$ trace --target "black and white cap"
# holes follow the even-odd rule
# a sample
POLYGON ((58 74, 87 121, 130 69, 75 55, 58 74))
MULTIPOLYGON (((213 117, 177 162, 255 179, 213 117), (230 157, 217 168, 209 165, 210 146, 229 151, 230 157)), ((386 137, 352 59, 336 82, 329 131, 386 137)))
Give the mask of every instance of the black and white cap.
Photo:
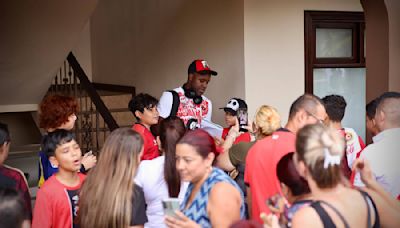
POLYGON ((247 105, 245 101, 239 98, 233 98, 231 99, 230 99, 225 107, 220 108, 220 109, 224 109, 225 112, 228 112, 232 114, 233 115, 237 115, 238 108, 247 109, 247 105))

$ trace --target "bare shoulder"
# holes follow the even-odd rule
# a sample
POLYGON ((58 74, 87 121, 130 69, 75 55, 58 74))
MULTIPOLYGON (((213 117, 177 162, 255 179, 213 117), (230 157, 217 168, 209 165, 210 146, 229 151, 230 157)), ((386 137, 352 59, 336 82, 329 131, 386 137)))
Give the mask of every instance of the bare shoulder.
POLYGON ((211 199, 216 198, 219 200, 223 200, 224 198, 228 196, 230 197, 235 196, 240 197, 240 194, 238 189, 237 189, 231 184, 227 182, 219 182, 213 186, 210 193, 210 197, 211 199))
POLYGON ((315 210, 311 207, 307 206, 308 207, 305 207, 296 212, 292 220, 292 227, 323 227, 323 225, 318 215, 315 210))

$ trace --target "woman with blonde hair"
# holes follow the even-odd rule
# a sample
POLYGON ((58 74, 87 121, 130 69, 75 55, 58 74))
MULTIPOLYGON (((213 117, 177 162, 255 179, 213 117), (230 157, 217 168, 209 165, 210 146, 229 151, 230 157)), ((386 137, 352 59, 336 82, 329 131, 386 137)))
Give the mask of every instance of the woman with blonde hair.
POLYGON ((145 206, 144 194, 142 189, 133 182, 143 149, 143 141, 140 135, 130 128, 121 128, 112 132, 106 140, 101 151, 97 164, 91 171, 87 177, 81 191, 81 195, 79 204, 78 219, 80 227, 85 228, 92 228, 90 227, 103 228, 142 227, 147 220, 145 206))
MULTIPOLYGON (((392 213, 387 211, 384 201, 375 192, 369 191, 361 191, 350 188, 342 182, 342 175, 340 164, 344 149, 344 140, 335 130, 321 124, 306 125, 297 133, 296 146, 296 152, 294 158, 296 167, 299 172, 307 181, 313 196, 314 201, 310 206, 304 207, 295 213, 292 222, 292 227, 380 227, 381 221, 387 220, 387 214, 392 213)), ((277 226, 275 218, 273 226, 277 226)))
MULTIPOLYGON (((243 191, 246 199, 247 194, 246 187, 244 181, 244 177, 246 157, 249 150, 255 143, 257 141, 247 142, 243 142, 236 144, 232 146, 233 143, 240 134, 239 129, 238 122, 236 125, 231 128, 222 146, 224 148, 224 152, 217 157, 217 166, 224 170, 231 172, 236 174, 231 177, 236 181, 243 191)), ((274 107, 266 105, 262 105, 257 111, 254 118, 253 127, 254 130, 250 131, 254 134, 256 140, 260 140, 268 136, 269 136, 281 126, 280 115, 274 107)), ((248 214, 245 216, 248 217, 248 214)))
MULTIPOLYGON (((232 146, 232 145, 236 138, 240 135, 238 122, 236 121, 235 126, 231 127, 226 139, 222 145, 224 152, 217 157, 217 166, 226 171, 231 171, 235 169, 240 164, 244 165, 246 156, 249 149, 255 142, 254 140, 251 142, 242 142, 232 146)), ((270 135, 279 128, 280 128, 281 124, 280 115, 274 107, 266 105, 262 105, 256 112, 251 132, 252 132, 255 138, 253 139, 259 140, 265 137, 270 135)))

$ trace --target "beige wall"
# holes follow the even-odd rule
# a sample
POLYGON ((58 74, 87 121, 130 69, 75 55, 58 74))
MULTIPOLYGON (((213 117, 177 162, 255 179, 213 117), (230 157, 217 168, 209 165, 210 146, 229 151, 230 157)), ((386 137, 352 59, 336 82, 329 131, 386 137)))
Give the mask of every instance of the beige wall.
POLYGON ((156 97, 160 97, 162 91, 180 86, 187 80, 187 66, 194 58, 204 58, 220 75, 213 77, 205 95, 213 101, 213 120, 218 123, 223 124, 223 112, 216 108, 224 106, 229 98, 235 96, 244 97, 244 55, 243 24, 243 0, 196 1, 178 0, 160 0, 142 1, 136 0, 106 1, 100 0, 91 21, 91 39, 94 81, 100 82, 135 86, 138 92, 144 92, 149 93, 156 97))
POLYGON ((78 43, 77 41, 75 45, 72 50, 72 51, 75 56, 77 60, 80 64, 82 68, 90 80, 92 80, 92 66, 91 45, 90 24, 90 20, 88 20, 84 28, 81 33, 80 32, 78 43))
POLYGON ((244 32, 246 101, 248 101, 250 108, 250 115, 253 115, 257 107, 263 104, 268 104, 277 108, 282 117, 282 124, 286 123, 290 105, 297 97, 304 93, 304 10, 359 11, 363 11, 359 0, 299 0, 295 1, 285 0, 246 0, 244 3, 244 32))
POLYGON ((97 0, 91 0, 83 2, 75 0, 67 1, 39 1, 29 0, 25 1, 0 1, 0 26, 1 30, 0 43, 0 112, 23 111, 34 111, 49 87, 52 79, 68 54, 79 39, 80 34, 97 4, 97 0))
POLYGON ((385 0, 386 7, 387 7, 389 23, 389 91, 400 91, 400 1, 396 0, 385 0))

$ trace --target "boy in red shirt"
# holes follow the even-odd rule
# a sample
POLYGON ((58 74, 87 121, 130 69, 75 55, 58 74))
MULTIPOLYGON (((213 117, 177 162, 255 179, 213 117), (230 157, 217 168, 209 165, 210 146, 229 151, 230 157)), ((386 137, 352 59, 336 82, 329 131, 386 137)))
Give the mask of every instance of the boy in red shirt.
MULTIPOLYGON (((223 129, 222 136, 220 137, 224 140, 225 140, 231 127, 235 125, 236 124, 236 120, 238 117, 238 111, 239 109, 243 109, 247 110, 247 105, 245 101, 241 99, 237 98, 233 98, 231 99, 230 99, 226 106, 227 107, 219 108, 224 110, 225 112, 225 122, 228 126, 229 127, 223 129)), ((249 132, 245 132, 241 134, 235 139, 235 140, 233 144, 236 144, 240 142, 250 142, 251 140, 251 136, 249 132)))
POLYGON ((77 214, 79 197, 79 191, 85 178, 84 174, 79 173, 82 155, 80 147, 75 140, 72 132, 60 129, 50 133, 43 139, 42 148, 52 164, 58 167, 58 172, 49 178, 38 191, 33 216, 32 228, 67 228, 76 227, 74 220, 77 214))
POLYGON ((143 154, 140 160, 151 160, 161 155, 158 148, 157 142, 150 130, 150 126, 157 124, 159 119, 159 114, 157 108, 158 100, 150 95, 146 94, 140 93, 131 100, 128 105, 129 109, 137 119, 137 123, 133 125, 132 129, 138 132, 142 137, 144 142, 143 149, 143 154))

